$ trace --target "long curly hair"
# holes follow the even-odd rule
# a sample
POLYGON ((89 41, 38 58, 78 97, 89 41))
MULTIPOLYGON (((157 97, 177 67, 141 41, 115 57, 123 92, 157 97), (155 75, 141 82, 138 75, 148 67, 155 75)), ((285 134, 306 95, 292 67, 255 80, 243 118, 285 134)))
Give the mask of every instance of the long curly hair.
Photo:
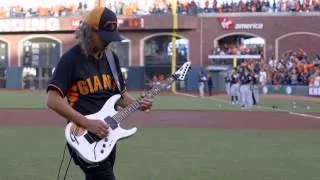
POLYGON ((86 56, 87 56, 93 53, 94 47, 92 39, 92 35, 93 31, 91 27, 86 23, 83 22, 79 27, 79 29, 75 32, 77 43, 78 44, 80 45, 83 52, 86 56))

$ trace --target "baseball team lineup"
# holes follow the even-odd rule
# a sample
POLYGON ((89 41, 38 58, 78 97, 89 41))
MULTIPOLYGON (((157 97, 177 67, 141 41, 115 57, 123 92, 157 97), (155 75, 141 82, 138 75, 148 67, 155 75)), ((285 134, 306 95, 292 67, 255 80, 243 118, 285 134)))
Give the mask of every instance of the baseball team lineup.
POLYGON ((253 105, 255 105, 259 104, 259 78, 258 74, 257 74, 248 67, 242 66, 238 66, 240 67, 235 67, 231 69, 231 73, 229 71, 225 77, 225 82, 226 92, 227 94, 230 98, 232 104, 235 105, 239 105, 244 108, 252 108, 253 105))

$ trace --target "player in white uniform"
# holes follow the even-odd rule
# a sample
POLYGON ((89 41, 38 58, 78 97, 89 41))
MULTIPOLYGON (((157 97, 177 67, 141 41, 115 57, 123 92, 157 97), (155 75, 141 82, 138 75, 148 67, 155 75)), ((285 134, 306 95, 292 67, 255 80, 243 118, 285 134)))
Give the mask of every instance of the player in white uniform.
POLYGON ((239 102, 240 94, 239 85, 240 87, 239 80, 239 73, 238 73, 236 68, 233 68, 232 70, 230 82, 230 87, 231 103, 234 104, 238 104, 239 102))

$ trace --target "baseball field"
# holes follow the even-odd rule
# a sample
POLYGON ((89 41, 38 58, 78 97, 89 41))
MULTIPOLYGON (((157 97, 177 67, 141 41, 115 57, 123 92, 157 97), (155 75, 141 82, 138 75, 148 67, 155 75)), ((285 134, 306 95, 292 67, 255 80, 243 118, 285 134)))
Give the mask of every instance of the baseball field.
MULTIPOLYGON (((320 142, 320 99, 314 98, 292 96, 270 95, 261 97, 261 104, 251 109, 242 109, 237 106, 230 104, 225 95, 201 98, 188 94, 169 94, 165 93, 156 98, 153 109, 150 113, 137 112, 126 120, 122 127, 129 128, 135 126, 139 128, 138 132, 131 138, 119 142, 115 172, 119 180, 318 180, 320 176, 320 142)), ((65 120, 48 109, 45 104, 46 96, 44 91, 31 92, 27 91, 9 91, 1 90, 0 95, 0 139, 1 143, 0 164, 0 180, 48 180, 57 179, 57 173, 62 157, 65 144, 64 133, 65 120)), ((83 179, 83 175, 72 161, 66 179, 73 180, 83 179)), ((61 171, 63 176, 71 156, 66 154, 61 171)), ((136 92, 132 93, 137 96, 136 92)))

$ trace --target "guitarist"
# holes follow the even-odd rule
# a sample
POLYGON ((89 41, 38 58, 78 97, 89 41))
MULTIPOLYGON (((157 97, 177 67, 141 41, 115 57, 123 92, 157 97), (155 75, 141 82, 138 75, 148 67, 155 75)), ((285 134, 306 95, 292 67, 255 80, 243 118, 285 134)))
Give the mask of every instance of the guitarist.
MULTIPOLYGON (((61 116, 101 138, 105 137, 108 133, 108 124, 101 121, 95 121, 87 119, 84 115, 92 114, 100 110, 105 102, 112 96, 120 93, 122 97, 118 104, 122 108, 132 103, 133 99, 126 90, 117 55, 113 53, 114 59, 118 72, 119 81, 117 83, 111 72, 105 53, 105 50, 109 43, 123 40, 117 28, 117 16, 110 10, 103 7, 97 7, 89 13, 76 33, 77 44, 66 52, 61 58, 49 83, 47 90, 48 95, 47 100, 47 106, 61 116), (66 96, 67 101, 63 100, 66 96)), ((69 152, 75 163, 80 166, 85 175, 86 180, 115 180, 113 169, 116 153, 116 148, 114 148, 108 158, 102 162, 93 164, 89 164, 83 161, 68 144, 69 152)), ((140 102, 140 111, 149 111, 152 105, 153 99, 148 99, 142 94, 142 99, 140 102)))

